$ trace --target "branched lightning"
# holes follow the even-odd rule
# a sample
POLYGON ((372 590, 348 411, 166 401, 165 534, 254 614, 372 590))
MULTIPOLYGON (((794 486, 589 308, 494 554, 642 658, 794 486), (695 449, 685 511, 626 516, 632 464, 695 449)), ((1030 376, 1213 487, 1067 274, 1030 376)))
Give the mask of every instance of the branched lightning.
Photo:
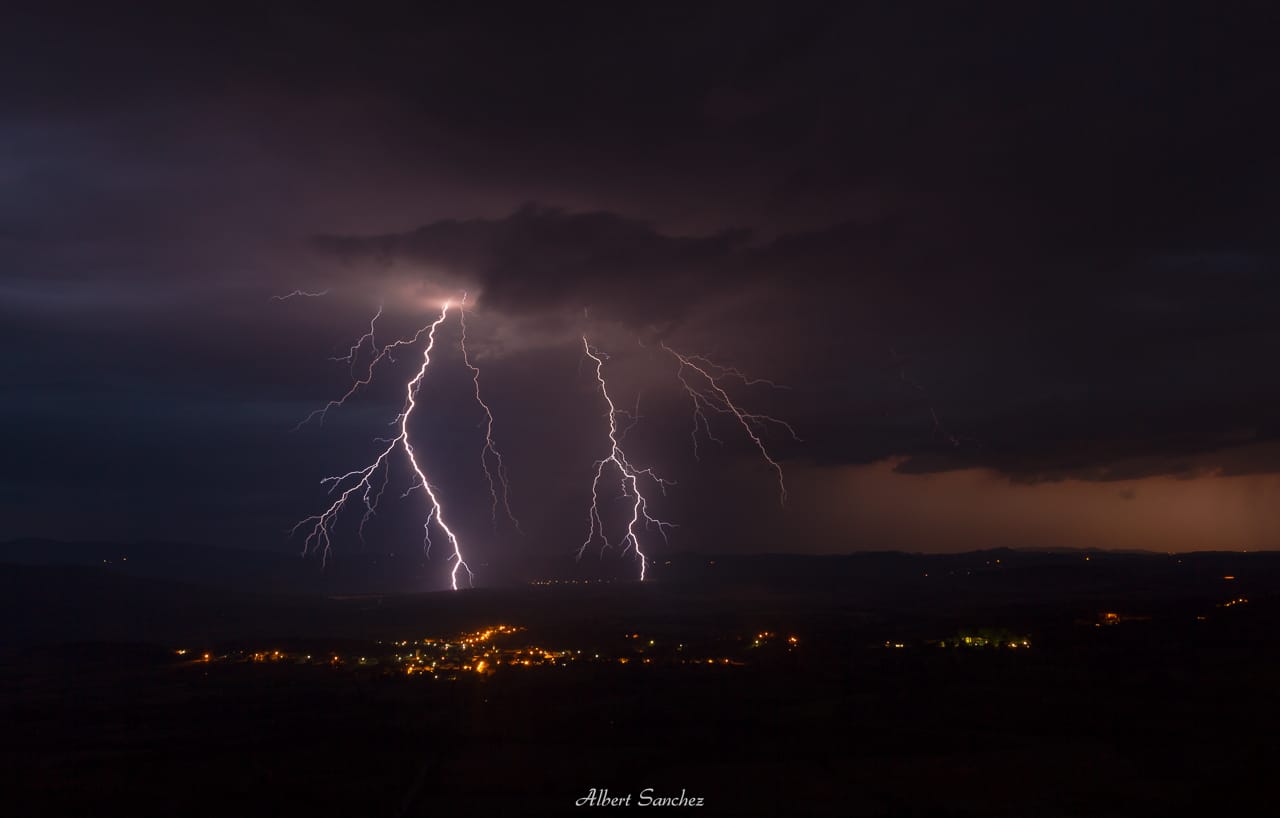
POLYGON ((783 420, 767 415, 745 411, 736 404, 722 385, 722 381, 728 378, 739 380, 746 386, 763 385, 781 389, 786 388, 766 379, 750 378, 735 368, 714 363, 703 355, 687 355, 675 351, 663 341, 658 345, 678 361, 677 377, 693 404, 694 425, 691 433, 695 457, 700 457, 698 446, 699 430, 710 440, 723 445, 723 441, 712 432, 707 412, 713 412, 732 416, 757 448, 765 461, 776 474, 779 490, 780 501, 784 506, 788 497, 782 468, 770 454, 761 437, 771 425, 782 428, 796 441, 800 439, 792 426, 783 420))
POLYGON ((370 321, 369 330, 352 344, 346 356, 331 358, 331 360, 349 363, 353 379, 351 386, 341 397, 327 402, 324 406, 312 411, 293 428, 295 432, 317 417, 322 426, 329 410, 341 406, 358 391, 372 381, 376 366, 384 360, 394 360, 390 354, 397 348, 416 344, 426 332, 434 332, 435 324, 422 327, 411 337, 394 341, 379 349, 376 344, 375 335, 375 325, 382 312, 381 306, 370 321), (356 375, 356 370, 359 354, 368 340, 372 356, 368 362, 363 375, 356 375))
MULTIPOLYGON (((445 520, 442 504, 429 482, 409 439, 408 424, 417 403, 418 391, 430 365, 436 330, 446 320, 451 303, 446 301, 437 318, 429 325, 421 329, 409 341, 397 341, 381 349, 370 363, 366 379, 359 379, 342 399, 330 402, 321 412, 340 404, 372 377, 373 366, 397 346, 411 343, 426 333, 427 343, 423 353, 423 362, 417 373, 406 385, 405 402, 401 412, 391 424, 399 429, 397 436, 385 442, 386 446, 369 466, 323 479, 321 485, 328 485, 330 495, 341 490, 334 502, 324 512, 301 520, 291 529, 294 533, 309 525, 310 529, 304 541, 303 555, 318 550, 326 562, 330 553, 333 528, 339 514, 353 495, 359 493, 365 508, 360 531, 373 513, 388 481, 389 458, 398 447, 403 449, 416 480, 409 490, 421 488, 428 497, 430 509, 424 527, 424 546, 429 550, 431 545, 430 528, 433 522, 444 532, 452 550, 451 582, 453 589, 457 590, 459 569, 466 570, 469 585, 475 577, 464 560, 458 539, 445 520), (381 474, 380 484, 376 479, 381 474)), ((374 350, 372 338, 373 327, 372 321, 368 337, 374 350)))
MULTIPOLYGON (((382 448, 369 465, 321 480, 333 502, 320 513, 301 519, 290 532, 305 531, 303 555, 319 552, 325 564, 331 553, 336 522, 354 496, 364 506, 358 529, 361 538, 389 485, 392 455, 402 449, 414 478, 402 497, 420 488, 428 498, 428 510, 423 526, 424 550, 431 552, 433 526, 444 533, 451 550, 451 587, 458 590, 460 573, 465 572, 468 585, 475 581, 455 532, 449 527, 441 501, 422 467, 409 434, 409 424, 434 351, 438 328, 445 323, 455 302, 446 301, 437 317, 408 337, 379 345, 377 333, 382 307, 370 319, 367 330, 349 346, 345 355, 330 358, 346 364, 352 381, 344 393, 307 415, 295 429, 317 418, 322 425, 329 410, 340 406, 372 381, 383 360, 395 361, 394 350, 425 341, 421 366, 405 386, 404 404, 390 425, 396 429, 395 436, 376 440, 382 448)), ((646 579, 647 554, 642 550, 641 535, 654 529, 666 540, 673 524, 654 517, 649 510, 654 487, 664 494, 674 482, 658 476, 652 469, 633 466, 623 448, 623 440, 640 419, 639 395, 633 410, 618 408, 610 394, 604 371, 608 357, 582 336, 584 356, 593 362, 599 393, 606 406, 608 452, 594 463, 587 536, 576 551, 578 559, 598 539, 601 553, 617 545, 622 556, 630 550, 640 562, 639 579, 646 579), (607 470, 616 471, 621 499, 628 500, 629 517, 623 535, 615 542, 609 539, 601 509, 602 485, 607 470)), ((680 353, 661 342, 660 347, 678 362, 676 376, 693 403, 693 428, 691 434, 696 457, 701 436, 723 445, 712 429, 711 414, 731 415, 776 474, 781 502, 786 503, 787 492, 782 469, 766 447, 765 438, 772 427, 780 427, 799 442, 795 429, 784 420, 740 408, 725 386, 788 388, 766 379, 749 377, 736 368, 716 363, 708 355, 680 353)), ((472 359, 467 345, 466 294, 458 305, 459 344, 462 360, 472 377, 474 399, 483 413, 484 440, 479 457, 488 482, 491 501, 491 521, 496 529, 499 504, 517 532, 522 529, 511 508, 508 469, 494 437, 495 416, 482 393, 480 368, 472 359)), ((325 295, 329 290, 314 293, 298 290, 272 300, 325 295)))
POLYGON ((460 334, 459 343, 464 364, 472 373, 475 400, 484 412, 485 418, 485 439, 480 458, 488 483, 491 496, 491 521, 496 528, 498 506, 500 501, 509 520, 517 531, 521 531, 519 523, 510 506, 509 495, 509 483, 504 459, 494 443, 493 433, 494 419, 492 411, 482 397, 480 383, 480 369, 471 362, 466 343, 465 296, 459 310, 460 334), (500 484, 502 493, 497 490, 500 484), (494 465, 490 468, 490 459, 494 465))
POLYGON ((618 414, 629 415, 624 411, 617 410, 608 392, 603 370, 606 355, 592 347, 585 335, 582 339, 585 355, 593 361, 600 393, 608 407, 607 416, 610 451, 605 457, 595 462, 595 472, 592 484, 592 501, 589 512, 589 534, 577 551, 579 560, 588 546, 598 538, 602 541, 602 551, 612 546, 605 533, 600 511, 600 483, 606 467, 611 464, 619 472, 623 497, 631 498, 631 513, 622 542, 624 554, 627 547, 632 549, 640 563, 640 581, 645 579, 647 558, 641 549, 637 528, 657 528, 665 539, 672 524, 654 518, 648 511, 648 502, 641 489, 641 478, 647 478, 665 494, 666 487, 675 484, 658 476, 650 469, 638 469, 630 463, 621 447, 617 420, 618 414))
MULTIPOLYGON (((347 355, 339 357, 332 357, 328 360, 344 362, 348 364, 352 375, 355 376, 355 368, 361 351, 366 341, 369 342, 371 350, 377 350, 376 335, 376 323, 382 314, 383 308, 381 303, 369 323, 369 329, 356 340, 350 347, 347 355)), ((369 368, 372 369, 372 362, 369 368)))

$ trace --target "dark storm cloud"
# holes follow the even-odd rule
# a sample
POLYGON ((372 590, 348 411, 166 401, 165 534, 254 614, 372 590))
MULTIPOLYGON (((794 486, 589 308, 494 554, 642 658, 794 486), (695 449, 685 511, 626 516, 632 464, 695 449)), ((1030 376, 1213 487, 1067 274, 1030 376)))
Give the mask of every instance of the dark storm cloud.
POLYGON ((706 237, 669 236, 658 232, 651 224, 605 212, 571 213, 555 208, 527 205, 502 220, 439 221, 408 233, 366 237, 323 236, 316 239, 317 247, 352 262, 368 261, 389 266, 406 261, 463 281, 472 280, 482 289, 484 305, 511 314, 549 310, 599 310, 606 317, 639 325, 673 320, 717 289, 739 283, 726 276, 732 256, 750 235, 743 229, 706 237))

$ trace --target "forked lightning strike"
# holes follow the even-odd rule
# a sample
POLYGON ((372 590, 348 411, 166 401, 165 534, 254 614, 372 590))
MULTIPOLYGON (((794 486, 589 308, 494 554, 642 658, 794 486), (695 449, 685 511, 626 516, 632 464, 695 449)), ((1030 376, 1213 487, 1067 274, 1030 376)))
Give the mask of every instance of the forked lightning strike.
POLYGON ((595 462, 595 473, 592 485, 592 502, 590 507, 588 536, 576 553, 579 560, 588 546, 598 537, 602 542, 602 552, 612 545, 604 532, 604 525, 600 513, 600 483, 607 465, 612 464, 620 474, 623 496, 632 498, 631 513, 623 540, 623 554, 629 546, 640 562, 640 581, 645 579, 647 558, 641 549, 637 528, 642 525, 646 529, 656 527, 665 539, 673 524, 661 521, 651 516, 648 511, 648 502, 641 490, 641 477, 649 478, 665 495, 666 487, 675 483, 661 478, 650 469, 637 469, 628 460, 620 445, 617 417, 620 413, 609 395, 603 371, 604 362, 608 357, 592 347, 585 335, 582 339, 585 353, 595 364, 595 373, 601 395, 607 405, 608 436, 610 444, 609 455, 595 462))
POLYGON ((465 295, 459 310, 460 334, 459 344, 464 364, 472 373, 475 400, 485 413, 485 440, 480 459, 487 479, 491 496, 491 521, 496 528, 498 507, 500 499, 507 516, 516 530, 521 531, 519 523, 510 506, 509 495, 509 483, 504 460, 493 439, 494 418, 491 409, 482 397, 480 383, 480 369, 471 362, 466 344, 465 295), (490 458, 494 464, 494 468, 490 469, 490 458), (498 489, 501 484, 501 497, 498 489))
MULTIPOLYGON (((366 509, 361 525, 361 530, 373 512, 387 484, 390 455, 399 447, 403 449, 417 482, 409 489, 421 488, 428 497, 430 508, 424 527, 424 543, 429 553, 431 544, 430 527, 433 522, 444 532, 452 549, 451 585, 454 590, 458 589, 459 569, 466 570, 469 585, 475 578, 464 560, 458 538, 446 522, 442 505, 419 462, 409 438, 408 423, 416 407, 418 391, 430 365, 437 328, 446 320, 451 303, 447 301, 434 322, 418 331, 413 340, 427 333, 427 344, 423 352, 423 362, 416 375, 407 383, 405 402, 401 412, 393 422, 400 431, 372 463, 364 468, 324 479, 322 483, 330 486, 330 495, 346 485, 333 503, 322 513, 303 519, 292 528, 293 533, 308 525, 312 526, 304 542, 304 555, 318 549, 326 562, 331 550, 331 540, 337 517, 353 494, 360 493, 366 509), (381 471, 382 483, 375 488, 375 477, 381 471)), ((397 341, 381 350, 370 363, 368 378, 372 377, 373 366, 394 347, 413 341, 397 341)), ((321 412, 340 404, 367 380, 359 380, 341 400, 331 402, 321 412)))
MULTIPOLYGON (((402 448, 415 478, 405 495, 420 487, 428 497, 429 509, 423 528, 425 549, 430 552, 432 524, 444 532, 452 551, 451 586, 456 590, 463 570, 470 585, 475 577, 464 559, 457 535, 447 524, 441 501, 428 480, 409 435, 409 424, 434 351, 437 330, 448 318, 453 301, 447 301, 436 318, 410 336, 379 346, 376 335, 382 307, 373 316, 366 331, 350 345, 346 355, 330 359, 347 363, 353 381, 344 394, 312 412, 298 424, 299 428, 318 417, 322 424, 329 410, 339 407, 373 380, 377 367, 399 347, 416 345, 426 335, 422 364, 405 386, 405 402, 391 425, 399 428, 396 437, 377 441, 386 445, 368 466, 321 480, 336 498, 322 513, 299 520, 291 532, 307 529, 303 555, 318 551, 327 563, 337 518, 357 494, 365 509, 357 528, 361 538, 389 483, 392 454, 402 448)), ((666 541, 671 524, 652 516, 645 490, 655 487, 664 494, 673 482, 660 477, 650 469, 635 468, 622 448, 622 440, 640 418, 638 398, 634 412, 617 408, 609 392, 603 368, 608 357, 582 336, 584 355, 593 362, 600 395, 606 405, 608 454, 595 462, 587 536, 576 552, 579 559, 599 539, 602 553, 612 547, 601 511, 601 482, 610 467, 619 475, 621 497, 629 500, 629 520, 619 543, 623 556, 630 549, 640 562, 639 579, 646 579, 647 556, 642 549, 641 532, 656 529, 666 541), (620 429, 619 416, 631 421, 620 429)), ((730 379, 747 386, 763 385, 787 389, 767 379, 751 378, 737 369, 714 362, 705 355, 679 353, 662 342, 660 347, 678 361, 677 377, 693 404, 694 424, 691 435, 697 457, 700 433, 710 440, 724 444, 713 432, 709 414, 731 415, 776 474, 782 503, 786 503, 787 491, 781 466, 769 453, 763 438, 770 426, 782 427, 796 442, 800 439, 787 421, 739 408, 722 383, 730 379)), ((509 483, 505 461, 494 440, 494 414, 482 394, 479 367, 472 361, 468 347, 464 295, 459 306, 459 346, 463 362, 471 374, 475 401, 483 412, 484 439, 479 458, 488 481, 491 501, 491 521, 496 528, 499 504, 517 532, 521 527, 511 508, 509 483)), ((278 299, 325 294, 296 291, 278 299)))
POLYGON ((763 385, 781 389, 787 388, 766 379, 750 378, 735 368, 716 364, 703 355, 685 355, 674 350, 662 341, 659 346, 678 361, 677 377, 693 404, 694 425, 691 433, 695 457, 699 457, 698 434, 701 429, 708 439, 723 445, 723 441, 713 434, 706 411, 732 416, 754 444, 767 464, 776 473, 781 504, 785 505, 788 496, 782 468, 770 454, 761 437, 770 424, 783 428, 796 442, 801 441, 793 427, 787 422, 768 415, 744 411, 736 405, 720 382, 727 378, 738 379, 746 386, 763 385), (691 377, 687 370, 697 373, 691 377))

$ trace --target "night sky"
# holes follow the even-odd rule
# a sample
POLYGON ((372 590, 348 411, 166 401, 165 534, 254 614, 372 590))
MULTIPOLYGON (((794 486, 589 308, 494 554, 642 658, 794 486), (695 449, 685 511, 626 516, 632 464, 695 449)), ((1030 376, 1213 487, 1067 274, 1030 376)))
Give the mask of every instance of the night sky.
MULTIPOLYGON (((97 4, 8 11, 0 33, 0 424, 4 437, 0 535, 106 540, 161 539, 278 550, 298 549, 287 527, 326 505, 320 478, 368 463, 420 358, 405 353, 350 405, 295 432, 296 423, 350 384, 340 357, 383 303, 380 337, 413 334, 447 298, 470 292, 469 328, 525 536, 489 522, 476 413, 453 322, 444 326, 415 422, 415 443, 476 563, 572 553, 585 536, 592 461, 606 453, 601 402, 580 347, 584 331, 606 353, 614 397, 643 415, 626 440, 632 460, 678 482, 654 507, 680 528, 649 553, 950 551, 997 546, 1178 550, 1280 546, 1280 152, 1278 14, 1262 5, 1098 4, 784 4, 698 3, 471 9, 470 4, 193 14, 177 4, 127 12, 97 4), (781 508, 772 473, 730 424, 693 459, 690 407, 660 340, 791 387, 737 387, 742 405, 791 420, 802 440, 765 438, 786 472, 791 499, 781 508), (325 297, 271 300, 298 287, 325 297)), ((372 551, 417 548, 424 508, 400 470, 367 537, 372 551)), ((345 525, 337 549, 362 547, 345 525)))

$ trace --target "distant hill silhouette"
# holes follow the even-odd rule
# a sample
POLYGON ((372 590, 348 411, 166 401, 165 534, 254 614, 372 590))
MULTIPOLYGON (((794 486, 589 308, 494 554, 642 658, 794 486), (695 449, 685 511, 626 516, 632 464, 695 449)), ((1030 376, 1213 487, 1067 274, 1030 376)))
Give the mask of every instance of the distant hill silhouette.
POLYGON ((219 588, 287 594, 386 593, 408 593, 439 586, 447 569, 443 560, 427 560, 420 552, 397 556, 361 552, 334 554, 323 568, 318 557, 303 558, 297 553, 242 549, 176 542, 68 542, 40 539, 22 539, 0 543, 0 563, 40 566, 72 566, 101 568, 120 575, 172 581, 219 588))
POLYGON ((954 616, 957 612, 1053 608, 1086 616, 1114 606, 1158 605, 1171 600, 1200 600, 1209 605, 1237 594, 1274 595, 1280 592, 1280 552, 1205 552, 1190 554, 1025 551, 1004 549, 945 555, 867 552, 838 556, 753 555, 739 556, 673 555, 656 563, 646 583, 576 579, 594 566, 568 560, 543 565, 540 581, 458 592, 420 592, 414 587, 425 582, 398 562, 371 554, 335 559, 327 570, 289 555, 176 544, 61 543, 26 539, 0 545, 0 642, 17 643, 81 639, 212 640, 250 636, 391 636, 508 620, 582 629, 640 617, 652 622, 750 622, 775 614, 838 626, 844 621, 954 616))

